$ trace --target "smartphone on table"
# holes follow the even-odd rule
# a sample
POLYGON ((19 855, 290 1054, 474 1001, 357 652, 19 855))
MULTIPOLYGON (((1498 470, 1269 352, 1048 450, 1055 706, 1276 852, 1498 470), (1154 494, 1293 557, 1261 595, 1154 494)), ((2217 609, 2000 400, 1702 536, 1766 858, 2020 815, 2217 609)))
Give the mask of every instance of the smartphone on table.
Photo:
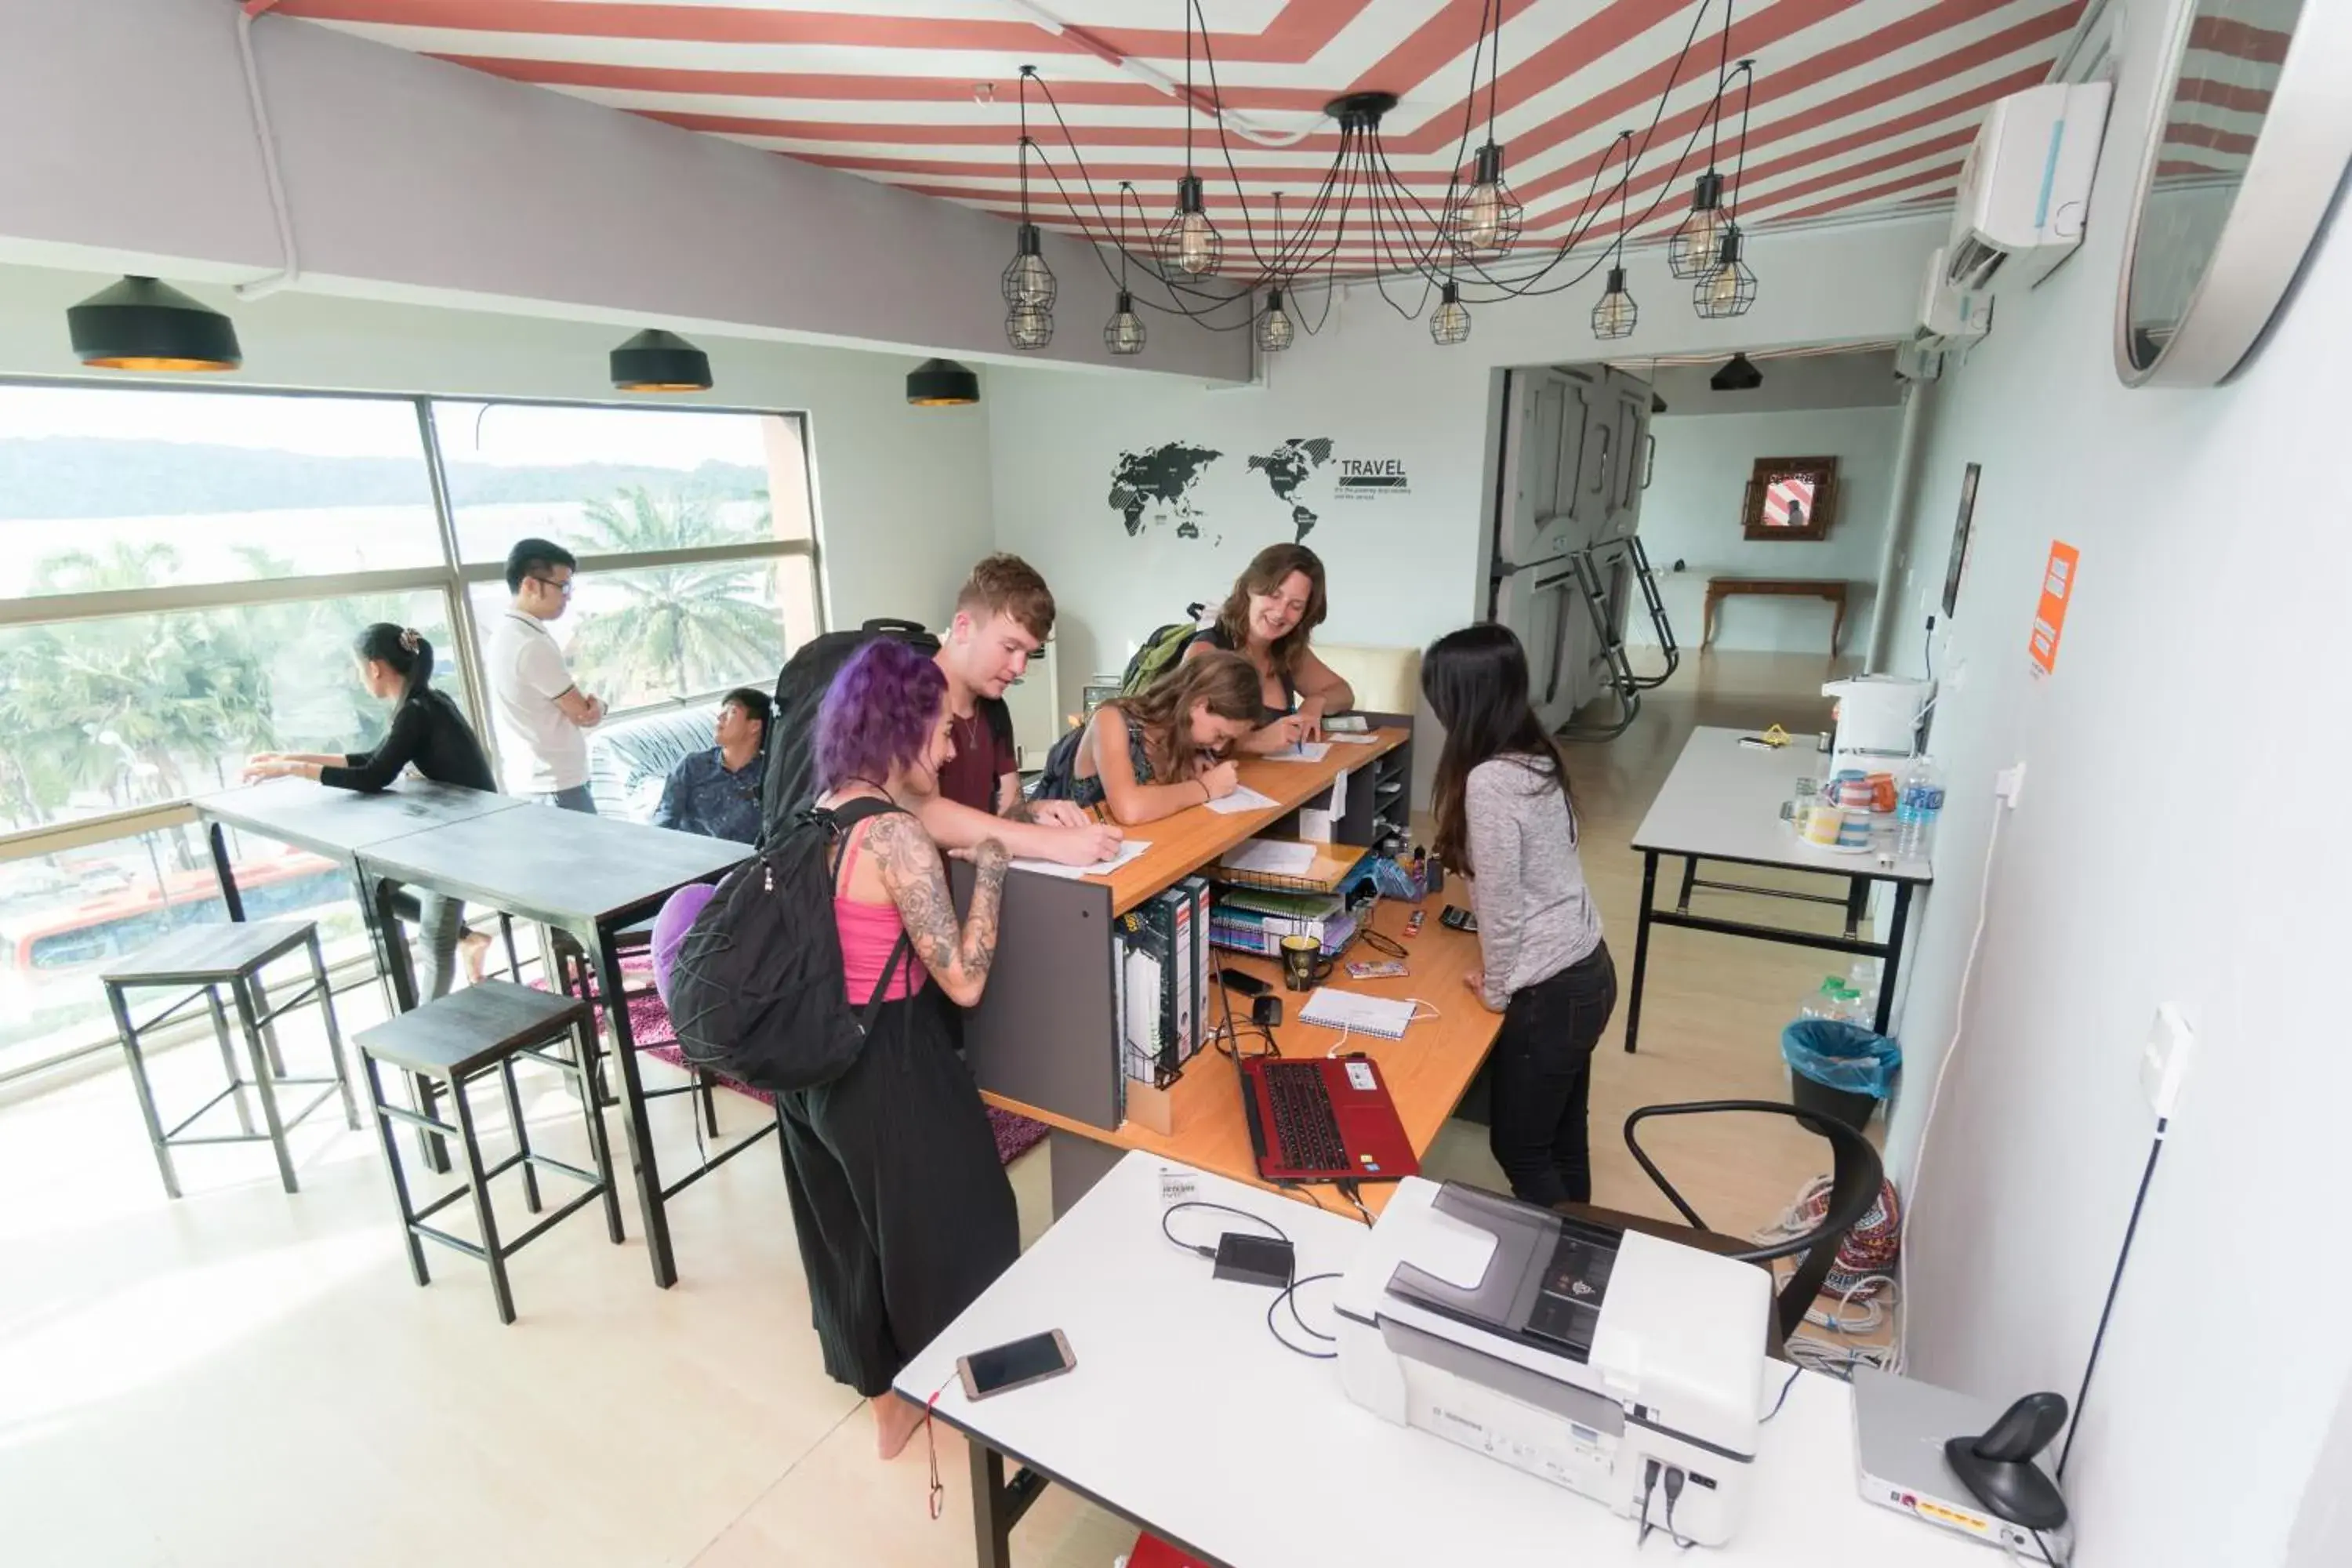
POLYGON ((1472 911, 1448 904, 1440 914, 1441 923, 1447 928, 1461 931, 1475 933, 1477 930, 1475 917, 1472 911))
POLYGON ((1065 1373, 1075 1367, 1075 1360, 1065 1334, 1059 1330, 1041 1333, 960 1357, 956 1365, 967 1399, 976 1401, 1065 1373))

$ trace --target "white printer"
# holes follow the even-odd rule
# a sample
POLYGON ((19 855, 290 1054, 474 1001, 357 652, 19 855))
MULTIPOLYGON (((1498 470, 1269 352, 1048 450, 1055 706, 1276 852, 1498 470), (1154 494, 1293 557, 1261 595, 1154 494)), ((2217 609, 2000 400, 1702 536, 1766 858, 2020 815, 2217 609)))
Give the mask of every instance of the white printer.
POLYGON ((1477 1189, 1408 1177, 1401 1183, 1337 1294, 1339 1375, 1349 1397, 1392 1422, 1419 1428, 1608 1504, 1618 1515, 1642 1519, 1653 1525, 1685 1542, 1719 1545, 1734 1534, 1744 1507, 1764 1395, 1772 1279, 1760 1268, 1638 1233, 1592 1226, 1477 1189))

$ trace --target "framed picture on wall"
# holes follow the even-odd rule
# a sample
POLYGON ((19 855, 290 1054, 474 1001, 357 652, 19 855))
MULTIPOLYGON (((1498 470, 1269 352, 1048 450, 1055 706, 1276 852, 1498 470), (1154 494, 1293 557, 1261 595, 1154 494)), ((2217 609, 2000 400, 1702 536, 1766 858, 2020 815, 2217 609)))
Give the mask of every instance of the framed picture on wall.
POLYGON ((1958 516, 1953 535, 1942 597, 1942 612, 1948 619, 1955 614, 1970 542, 1973 510, 1980 474, 1980 464, 1970 462, 1965 468, 1958 516))

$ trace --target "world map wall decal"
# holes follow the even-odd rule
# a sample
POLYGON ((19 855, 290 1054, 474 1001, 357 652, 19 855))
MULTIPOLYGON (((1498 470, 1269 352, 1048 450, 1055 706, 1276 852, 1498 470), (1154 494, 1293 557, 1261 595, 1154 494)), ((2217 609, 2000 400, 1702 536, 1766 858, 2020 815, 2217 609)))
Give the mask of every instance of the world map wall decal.
MULTIPOLYGON (((1148 522, 1173 521, 1178 539, 1199 539, 1204 513, 1200 501, 1201 482, 1224 453, 1178 440, 1138 451, 1121 451, 1113 467, 1107 504, 1119 514, 1127 535, 1139 535, 1148 522)), ((1333 462, 1334 439, 1317 437, 1286 438, 1270 451, 1246 457, 1246 471, 1262 477, 1267 495, 1287 510, 1295 541, 1303 542, 1321 519, 1299 493, 1308 479, 1333 462)))

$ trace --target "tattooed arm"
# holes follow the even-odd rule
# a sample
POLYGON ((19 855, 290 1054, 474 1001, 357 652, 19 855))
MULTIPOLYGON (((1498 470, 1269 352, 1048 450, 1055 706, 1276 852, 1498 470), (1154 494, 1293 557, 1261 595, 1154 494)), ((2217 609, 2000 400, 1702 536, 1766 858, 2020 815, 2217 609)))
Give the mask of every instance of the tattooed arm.
POLYGON ((898 910, 917 956, 952 1001, 964 1007, 975 1005, 982 995, 998 943, 998 923, 1007 857, 1003 844, 992 837, 969 851, 977 873, 969 917, 959 926, 942 858, 919 821, 904 814, 877 817, 865 837, 888 895, 898 910))

